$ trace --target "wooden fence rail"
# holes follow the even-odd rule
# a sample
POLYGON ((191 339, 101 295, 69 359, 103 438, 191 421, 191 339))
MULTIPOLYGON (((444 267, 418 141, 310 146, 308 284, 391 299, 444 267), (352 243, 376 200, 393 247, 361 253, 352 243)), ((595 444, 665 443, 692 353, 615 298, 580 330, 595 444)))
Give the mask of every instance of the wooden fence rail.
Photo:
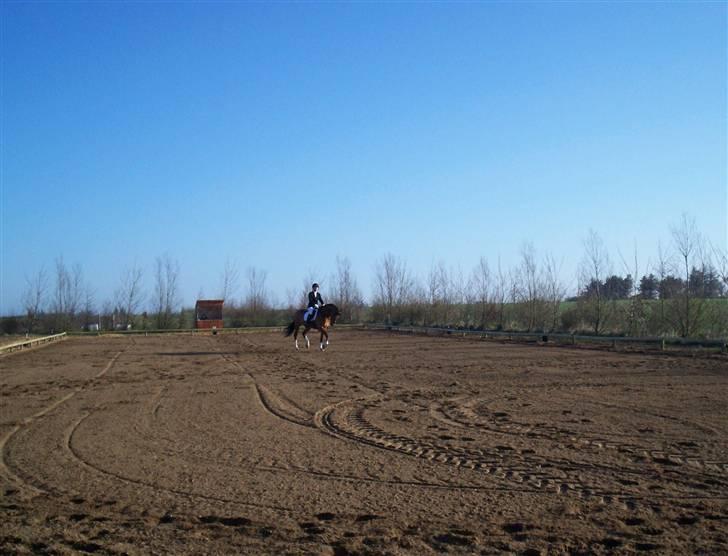
POLYGON ((21 350, 27 349, 41 345, 58 341, 66 337, 68 335, 65 332, 57 334, 43 337, 33 338, 29 338, 19 342, 15 342, 11 344, 0 346, 0 354, 3 354, 21 350))
POLYGON ((393 326, 373 324, 362 325, 363 329, 379 330, 430 335, 447 335, 467 337, 474 336, 485 339, 492 338, 501 338, 511 340, 529 340, 546 343, 550 342, 572 344, 608 344, 615 348, 621 345, 654 345, 663 350, 670 346, 720 349, 721 353, 728 351, 728 339, 693 339, 674 337, 638 337, 598 336, 556 333, 530 332, 513 332, 478 330, 462 330, 450 328, 432 327, 393 326))

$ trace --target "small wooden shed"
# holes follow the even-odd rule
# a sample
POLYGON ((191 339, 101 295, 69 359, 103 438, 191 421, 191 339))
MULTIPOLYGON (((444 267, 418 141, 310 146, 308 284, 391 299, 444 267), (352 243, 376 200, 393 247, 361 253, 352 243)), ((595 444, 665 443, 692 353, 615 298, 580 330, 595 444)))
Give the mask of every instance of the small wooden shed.
POLYGON ((219 329, 223 329, 223 320, 222 313, 224 300, 197 300, 195 307, 195 328, 200 329, 210 329, 214 328, 219 329))

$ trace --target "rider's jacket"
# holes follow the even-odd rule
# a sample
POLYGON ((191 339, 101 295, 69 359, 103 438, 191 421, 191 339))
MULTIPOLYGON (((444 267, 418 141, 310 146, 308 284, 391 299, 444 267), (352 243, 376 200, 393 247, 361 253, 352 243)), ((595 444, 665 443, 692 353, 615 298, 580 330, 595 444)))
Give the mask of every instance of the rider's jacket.
POLYGON ((313 307, 317 305, 319 306, 323 305, 323 301, 321 296, 319 292, 313 293, 315 292, 311 291, 308 294, 308 308, 313 307))

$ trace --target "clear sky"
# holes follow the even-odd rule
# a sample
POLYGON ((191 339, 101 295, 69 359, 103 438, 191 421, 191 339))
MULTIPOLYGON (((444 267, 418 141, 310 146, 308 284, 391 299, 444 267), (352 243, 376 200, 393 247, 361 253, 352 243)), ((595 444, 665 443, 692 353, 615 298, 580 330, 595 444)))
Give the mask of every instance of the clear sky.
POLYGON ((192 304, 198 291, 215 296, 226 257, 268 271, 268 289, 281 300, 309 274, 327 279, 337 254, 350 258, 364 294, 371 292, 374 263, 387 251, 403 258, 414 272, 424 277, 434 260, 469 271, 480 256, 513 264, 524 240, 563 259, 565 279, 571 280, 589 229, 597 230, 617 260, 617 250, 654 258, 658 240, 668 240, 668 227, 687 211, 710 241, 725 246, 727 239, 726 125, 727 9, 726 2, 553 2, 476 3, 2 2, 0 9, 2 72, 0 314, 18 311, 26 278, 62 255, 68 264, 80 263, 100 302, 110 297, 123 269, 138 261, 151 292, 153 259, 165 252, 180 262, 183 302, 192 304))

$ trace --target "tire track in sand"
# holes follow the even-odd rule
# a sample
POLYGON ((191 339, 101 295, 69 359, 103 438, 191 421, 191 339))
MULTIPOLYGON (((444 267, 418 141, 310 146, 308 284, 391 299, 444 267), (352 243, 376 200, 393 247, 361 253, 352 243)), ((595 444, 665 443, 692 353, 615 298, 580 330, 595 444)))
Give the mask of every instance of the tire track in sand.
MULTIPOLYGON (((579 471, 554 467, 553 462, 528 454, 521 455, 515 462, 513 453, 499 454, 497 449, 477 450, 446 446, 389 433, 371 424, 364 416, 365 409, 369 404, 380 402, 382 398, 372 397, 367 399, 346 400, 327 406, 315 414, 314 421, 321 430, 337 438, 439 463, 486 474, 490 479, 502 484, 515 486, 517 490, 575 496, 585 499, 596 499, 605 504, 619 503, 632 507, 637 507, 636 500, 648 503, 656 499, 675 499, 675 495, 651 495, 646 497, 638 493, 626 493, 623 487, 616 491, 589 485, 581 481, 579 471)), ((685 496, 685 498, 704 499, 726 499, 725 495, 709 496, 685 496)))
MULTIPOLYGON (((253 384, 257 399, 263 409, 273 416, 291 423, 309 428, 316 428, 313 422, 313 415, 306 411, 284 396, 275 392, 270 388, 259 383, 252 372, 244 369, 239 362, 228 355, 221 352, 217 346, 213 344, 213 348, 225 362, 233 366, 250 378, 253 384)), ((252 347, 257 348, 258 346, 248 340, 252 347)))
POLYGON ((250 507, 280 511, 288 513, 295 513, 291 509, 282 506, 259 504, 214 496, 180 489, 166 487, 144 480, 126 476, 116 472, 105 469, 86 459, 74 448, 74 437, 78 429, 87 418, 91 416, 91 412, 85 412, 82 416, 74 421, 64 434, 64 448, 79 465, 95 473, 135 487, 142 486, 156 491, 163 492, 179 496, 197 498, 220 503, 231 504, 246 507, 250 507))
POLYGON ((269 388, 257 382, 251 375, 255 383, 255 387, 258 399, 261 404, 268 412, 281 419, 302 426, 315 429, 316 427, 313 422, 313 416, 308 413, 283 396, 276 393, 269 388))
POLYGON ((22 468, 18 468, 12 465, 8 458, 7 449, 7 445, 20 430, 28 427, 48 414, 75 396, 86 389, 96 381, 104 376, 114 365, 126 348, 116 353, 101 371, 66 395, 51 404, 45 408, 29 417, 25 418, 14 426, 0 441, 0 472, 7 477, 10 482, 20 487, 30 491, 36 495, 45 493, 48 490, 39 488, 28 481, 22 478, 22 468))
MULTIPOLYGON (((619 452, 631 458, 633 462, 640 463, 639 456, 648 461, 674 470, 685 465, 691 467, 691 471, 709 476, 713 473, 728 473, 728 461, 708 460, 695 453, 687 452, 674 444, 668 448, 660 449, 641 444, 637 441, 627 442, 604 435, 597 435, 589 433, 580 433, 564 429, 556 425, 547 425, 540 423, 527 423, 511 420, 502 422, 491 413, 486 415, 476 413, 471 403, 463 405, 457 404, 463 398, 454 398, 430 405, 429 410, 431 417, 453 426, 477 429, 516 436, 538 437, 555 444, 566 441, 577 443, 580 448, 598 452, 604 449, 619 452)), ((702 427, 702 425, 652 412, 640 410, 654 416, 671 419, 693 426, 702 427)), ((634 410, 627 406, 620 406, 598 402, 592 403, 618 409, 625 412, 634 410)), ((486 401, 477 400, 481 403, 486 401)))

